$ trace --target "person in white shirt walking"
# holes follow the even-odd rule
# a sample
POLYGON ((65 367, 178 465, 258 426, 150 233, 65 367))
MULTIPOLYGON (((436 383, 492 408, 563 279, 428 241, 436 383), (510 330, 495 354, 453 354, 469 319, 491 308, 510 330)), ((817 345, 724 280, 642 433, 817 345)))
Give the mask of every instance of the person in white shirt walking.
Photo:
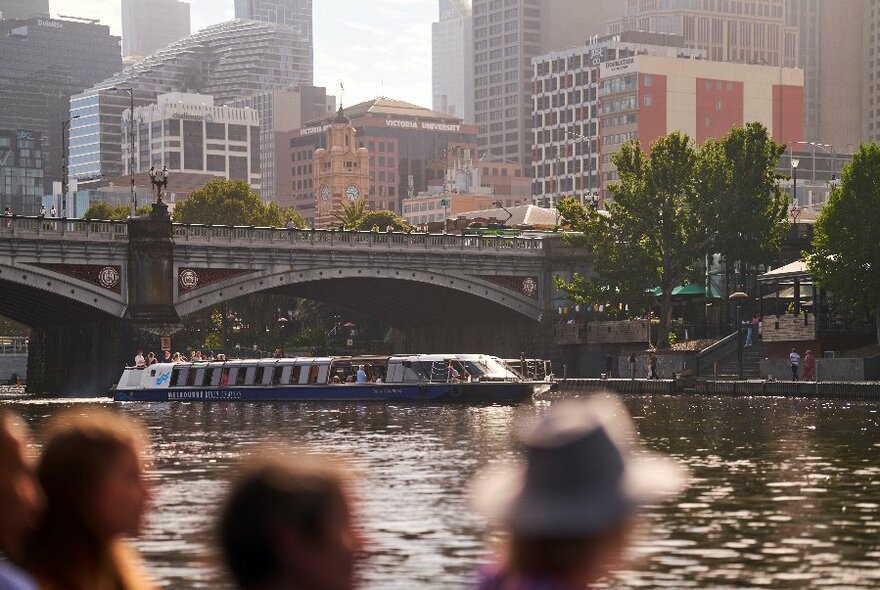
POLYGON ((793 348, 790 354, 790 361, 793 381, 798 381, 798 373, 800 361, 801 358, 798 352, 793 348))

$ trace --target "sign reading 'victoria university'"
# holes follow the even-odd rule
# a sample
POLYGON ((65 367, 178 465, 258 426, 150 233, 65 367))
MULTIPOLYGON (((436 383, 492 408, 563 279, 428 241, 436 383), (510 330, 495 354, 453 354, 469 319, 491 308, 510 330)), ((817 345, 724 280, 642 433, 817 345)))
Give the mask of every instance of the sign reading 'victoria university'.
MULTIPOLYGON (((397 120, 395 119, 385 119, 385 127, 392 128, 409 129, 416 130, 429 131, 450 132, 457 133, 461 131, 462 125, 458 124, 452 124, 427 121, 397 120)), ((319 125, 317 126, 307 127, 300 129, 300 136, 307 136, 324 133, 331 125, 319 125)))

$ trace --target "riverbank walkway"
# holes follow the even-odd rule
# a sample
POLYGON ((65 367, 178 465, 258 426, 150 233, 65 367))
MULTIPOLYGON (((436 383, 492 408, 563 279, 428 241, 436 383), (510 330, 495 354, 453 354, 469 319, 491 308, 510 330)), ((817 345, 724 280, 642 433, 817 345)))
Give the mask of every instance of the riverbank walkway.
POLYGON ((880 401, 880 382, 832 382, 744 380, 740 381, 724 381, 684 379, 679 380, 613 379, 568 379, 559 381, 559 390, 566 392, 574 391, 591 393, 604 391, 622 394, 640 395, 653 394, 669 395, 680 394, 697 394, 748 397, 753 396, 788 397, 818 399, 844 399, 880 401))

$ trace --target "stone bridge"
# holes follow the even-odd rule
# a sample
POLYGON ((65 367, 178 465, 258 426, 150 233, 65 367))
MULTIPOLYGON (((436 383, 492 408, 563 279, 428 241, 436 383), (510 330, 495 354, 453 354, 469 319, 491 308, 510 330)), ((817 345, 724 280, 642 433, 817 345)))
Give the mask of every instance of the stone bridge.
POLYGON ((145 339, 144 330, 157 334, 172 332, 180 318, 212 305, 253 293, 281 293, 333 303, 387 322, 404 335, 400 345, 413 352, 475 351, 504 355, 545 354, 552 341, 547 320, 558 303, 552 278, 583 265, 582 259, 556 237, 498 237, 276 229, 268 228, 172 225, 163 209, 148 217, 125 222, 70 220, 27 217, 0 217, 0 314, 32 327, 29 366, 29 388, 35 391, 94 393, 114 382, 122 365, 145 339))

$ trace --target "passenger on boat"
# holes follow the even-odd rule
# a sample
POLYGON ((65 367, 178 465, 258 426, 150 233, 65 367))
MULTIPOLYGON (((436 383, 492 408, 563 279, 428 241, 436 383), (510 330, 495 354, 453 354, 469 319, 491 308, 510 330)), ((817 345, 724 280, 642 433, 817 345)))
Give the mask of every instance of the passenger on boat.
POLYGON ((173 362, 172 357, 170 350, 165 350, 163 356, 163 361, 164 363, 168 363, 173 362))
POLYGON ((447 382, 460 382, 460 374, 458 370, 453 366, 452 361, 449 361, 447 368, 447 382))
POLYGON ((149 352, 148 354, 147 361, 146 359, 147 366, 150 366, 158 363, 158 360, 154 352, 149 352))
POLYGON ((374 382, 378 384, 381 384, 385 382, 380 374, 379 376, 377 376, 374 382))
POLYGON ((356 373, 356 379, 359 384, 367 383, 367 376, 364 365, 359 365, 358 369, 356 373))
POLYGON ((363 553, 363 541, 354 523, 350 476, 332 460, 303 453, 289 458, 272 457, 251 466, 233 487, 220 518, 218 529, 220 545, 224 559, 238 587, 244 590, 295 588, 302 590, 352 590, 358 586, 358 562, 363 553))
POLYGON ((339 376, 338 375, 334 375, 331 381, 334 384, 341 384, 342 382, 339 376))
POLYGON ((524 462, 503 472, 488 473, 475 485, 474 505, 483 515, 501 525, 507 532, 507 554, 501 565, 482 573, 478 590, 494 590, 513 588, 520 590, 571 590, 589 588, 623 564, 625 551, 631 543, 639 509, 675 495, 684 487, 685 469, 674 460, 657 455, 650 457, 633 445, 635 429, 626 409, 618 400, 597 397, 587 401, 572 401, 555 404, 549 413, 517 437, 525 452, 524 462))
POLYGON ((146 367, 146 362, 142 350, 138 350, 135 359, 135 367, 142 369, 146 367))

